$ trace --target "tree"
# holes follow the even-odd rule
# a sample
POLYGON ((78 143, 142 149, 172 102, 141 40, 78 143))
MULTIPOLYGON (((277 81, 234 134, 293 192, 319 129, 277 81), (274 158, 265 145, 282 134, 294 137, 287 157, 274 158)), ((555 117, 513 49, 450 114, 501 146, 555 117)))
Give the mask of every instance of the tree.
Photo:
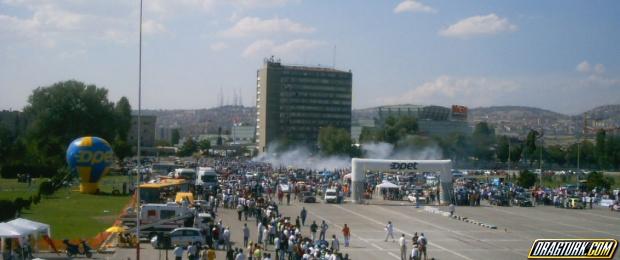
POLYGON ((187 138, 180 149, 178 153, 179 156, 183 156, 183 157, 187 156, 191 156, 193 154, 198 151, 198 143, 192 138, 187 138))
POLYGON ((0 166, 5 161, 10 153, 10 150, 13 145, 13 141, 12 138, 11 133, 4 125, 0 123, 0 166))
POLYGON ((321 152, 327 155, 346 155, 350 154, 351 150, 351 140, 349 132, 344 129, 329 126, 320 128, 319 133, 318 139, 321 152))
POLYGON ((34 90, 29 99, 24 111, 31 122, 28 128, 28 135, 30 154, 38 162, 58 168, 64 165, 66 148, 72 140, 82 136, 96 136, 112 141, 117 131, 116 130, 114 106, 107 98, 108 91, 104 88, 99 88, 94 85, 89 85, 73 80, 56 83, 48 87, 40 87, 34 90))
POLYGON ((609 164, 609 166, 613 169, 620 169, 620 136, 616 136, 610 135, 607 140, 606 143, 607 160, 609 164))
POLYGON ((498 138, 498 142, 496 152, 496 156, 499 161, 505 164, 508 160, 510 146, 508 137, 504 136, 502 136, 498 138))
POLYGON ((131 126, 131 121, 132 117, 131 112, 131 107, 127 98, 123 97, 115 104, 116 122, 117 134, 118 138, 122 141, 127 141, 127 136, 130 130, 131 126))
POLYGON ((478 160, 489 161, 493 160, 493 150, 492 150, 495 140, 495 136, 494 129, 489 126, 487 122, 481 122, 476 125, 472 136, 473 154, 478 160))
POLYGON ((537 180, 537 175, 527 170, 522 170, 517 178, 517 184, 522 187, 526 188, 530 188, 531 187, 535 184, 537 180))
POLYGON ((209 140, 205 139, 203 140, 202 140, 198 143, 198 147, 202 150, 202 154, 208 154, 209 150, 211 147, 211 142, 209 140))
POLYGON ((546 154, 549 160, 550 161, 560 166, 563 166, 566 162, 566 152, 561 146, 557 145, 551 145, 553 146, 549 146, 546 150, 546 154))
POLYGON ((114 153, 118 159, 118 160, 122 162, 125 158, 130 157, 133 153, 132 146, 127 141, 121 140, 120 141, 120 137, 116 137, 112 145, 114 153))
POLYGON ((534 130, 530 130, 527 136, 525 146, 524 152, 526 153, 526 159, 529 160, 530 165, 532 165, 534 158, 538 158, 536 153, 537 149, 536 141, 538 138, 539 134, 538 132, 534 130))
POLYGON ((171 134, 171 141, 172 145, 177 145, 179 143, 180 139, 180 130, 177 128, 173 128, 171 134))
POLYGON ((522 144, 515 144, 511 142, 510 153, 510 159, 511 163, 518 163, 521 159, 521 157, 523 150, 522 144))
POLYGON ((595 153, 594 155, 596 159, 599 169, 605 169, 608 165, 607 159, 606 144, 606 134, 605 130, 600 130, 596 132, 595 143, 595 153))
POLYGON ((603 188, 607 190, 609 190, 614 183, 613 179, 607 176, 606 176, 601 172, 592 172, 590 173, 589 173, 586 180, 586 184, 589 190, 591 190, 595 188, 603 188))

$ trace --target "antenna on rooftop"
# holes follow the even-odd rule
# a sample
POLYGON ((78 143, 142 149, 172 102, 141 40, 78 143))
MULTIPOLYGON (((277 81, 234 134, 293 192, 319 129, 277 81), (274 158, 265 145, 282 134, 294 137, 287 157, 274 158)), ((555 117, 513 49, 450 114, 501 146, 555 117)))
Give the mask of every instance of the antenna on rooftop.
POLYGON ((335 69, 336 63, 336 45, 334 45, 333 51, 332 64, 332 68, 335 69))

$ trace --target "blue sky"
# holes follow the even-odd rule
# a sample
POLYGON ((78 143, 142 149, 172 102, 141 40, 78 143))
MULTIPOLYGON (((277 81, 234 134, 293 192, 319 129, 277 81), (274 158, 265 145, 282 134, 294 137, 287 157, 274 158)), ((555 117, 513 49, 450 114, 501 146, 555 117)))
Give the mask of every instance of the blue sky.
MULTIPOLYGON (((247 0, 144 0, 143 91, 143 107, 160 109, 205 108, 216 106, 221 88, 228 104, 232 102, 233 93, 241 93, 245 105, 254 105, 255 75, 264 57, 274 55, 291 64, 332 66, 353 72, 353 107, 357 108, 400 103, 479 106, 508 105, 534 106, 572 114, 581 112, 599 105, 620 103, 620 1, 407 1, 247 0)), ((126 95, 135 108, 137 101, 138 35, 138 1, 113 0, 0 0, 0 109, 22 109, 34 88, 73 78, 108 88, 112 101, 126 95)))

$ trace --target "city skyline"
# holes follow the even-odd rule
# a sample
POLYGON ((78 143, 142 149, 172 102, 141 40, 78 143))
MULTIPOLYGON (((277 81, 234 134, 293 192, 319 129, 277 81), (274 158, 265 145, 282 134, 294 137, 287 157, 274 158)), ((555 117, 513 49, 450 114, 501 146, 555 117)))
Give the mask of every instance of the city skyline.
MULTIPOLYGON (((332 66, 353 72, 353 109, 401 103, 449 105, 458 104, 473 107, 501 105, 532 106, 568 114, 576 114, 601 105, 620 103, 620 49, 617 45, 620 20, 616 15, 620 4, 613 1, 549 1, 491 2, 403 1, 344 1, 335 3, 326 1, 248 0, 223 1, 211 0, 186 0, 180 1, 144 0, 143 107, 150 109, 194 109, 214 107, 220 104, 220 88, 228 96, 237 96, 249 106, 254 106, 256 73, 264 58, 274 55, 287 64, 332 66)), ((135 108, 137 101, 137 59, 138 1, 53 1, 1 0, 0 9, 0 109, 22 110, 34 88, 72 79, 107 88, 112 102, 126 95, 135 108)))

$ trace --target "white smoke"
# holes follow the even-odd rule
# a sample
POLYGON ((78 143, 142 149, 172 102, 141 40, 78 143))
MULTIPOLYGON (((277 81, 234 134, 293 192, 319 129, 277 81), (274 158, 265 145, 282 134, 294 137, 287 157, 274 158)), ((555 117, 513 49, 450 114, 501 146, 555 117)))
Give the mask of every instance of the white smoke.
POLYGON ((414 160, 430 160, 443 159, 443 154, 441 148, 437 145, 433 143, 433 144, 421 147, 412 145, 397 149, 391 144, 383 142, 376 143, 370 143, 362 144, 361 148, 365 158, 382 159, 414 160))
MULTIPOLYGON (((275 168, 286 167, 299 168, 317 170, 329 170, 351 168, 351 158, 347 156, 322 156, 314 154, 304 147, 296 147, 280 152, 279 145, 273 144, 268 147, 267 152, 260 154, 252 159, 253 161, 269 163, 275 168)), ((434 143, 429 145, 423 146, 408 145, 406 147, 395 149, 393 144, 382 142, 376 143, 366 143, 361 145, 362 152, 365 158, 380 159, 415 160, 430 160, 443 159, 443 154, 441 148, 434 143)))
POLYGON ((260 154, 252 159, 254 161, 270 163, 274 167, 288 167, 318 170, 329 170, 350 168, 351 164, 351 159, 347 156, 321 156, 311 153, 307 148, 301 147, 297 147, 291 148, 285 151, 278 151, 279 145, 273 144, 268 147, 267 152, 260 154))

